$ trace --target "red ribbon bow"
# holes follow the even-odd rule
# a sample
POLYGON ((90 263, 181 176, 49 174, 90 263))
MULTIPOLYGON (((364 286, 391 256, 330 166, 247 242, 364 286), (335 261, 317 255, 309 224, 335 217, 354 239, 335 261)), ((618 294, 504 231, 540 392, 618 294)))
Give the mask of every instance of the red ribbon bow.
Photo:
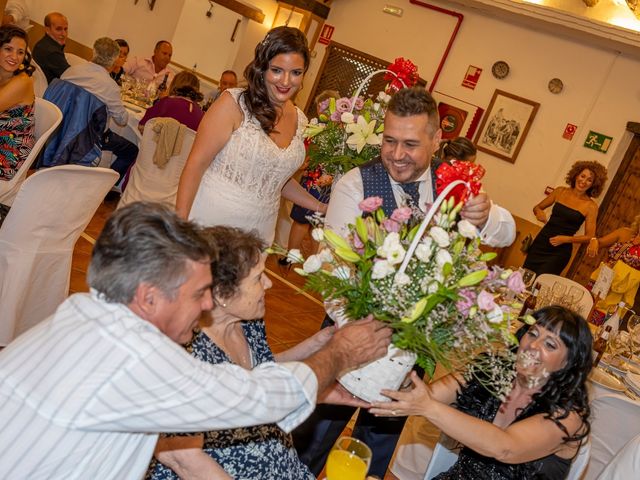
POLYGON ((454 197, 456 204, 460 202, 465 202, 469 198, 470 194, 476 195, 480 192, 481 186, 480 180, 485 175, 485 169, 480 165, 475 163, 463 161, 451 160, 450 164, 446 163, 441 164, 436 171, 436 191, 438 195, 451 183, 456 180, 463 180, 467 185, 460 184, 452 189, 447 198, 454 197))
POLYGON ((411 87, 416 84, 419 78, 417 68, 415 64, 409 60, 405 60, 402 56, 395 59, 394 63, 388 66, 387 69, 396 74, 395 75, 387 72, 384 77, 384 80, 390 82, 387 88, 387 94, 389 90, 395 92, 405 87, 411 87))

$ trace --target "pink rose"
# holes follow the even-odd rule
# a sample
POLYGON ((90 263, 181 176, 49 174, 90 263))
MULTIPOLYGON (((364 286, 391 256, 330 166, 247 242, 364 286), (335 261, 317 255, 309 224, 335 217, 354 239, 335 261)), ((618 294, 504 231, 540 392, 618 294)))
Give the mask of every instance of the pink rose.
POLYGON ((382 205, 383 201, 381 197, 373 196, 374 197, 369 197, 365 199, 358 204, 359 209, 364 212, 371 213, 378 209, 382 205))
POLYGON ((336 111, 342 113, 347 112, 351 110, 351 104, 350 99, 344 97, 337 100, 336 101, 336 111))
POLYGON ((396 222, 403 223, 407 221, 411 218, 412 213, 412 209, 408 207, 402 207, 394 210, 390 218, 396 222))
POLYGON ((523 281, 522 276, 520 271, 514 271, 508 278, 506 283, 509 289, 517 294, 519 294, 525 291, 526 287, 523 281))
POLYGON ((401 227, 400 223, 399 223, 392 219, 387 218, 383 221, 382 225, 383 229, 389 233, 395 232, 399 232, 401 227))
POLYGON ((493 295, 485 290, 482 290, 478 296, 477 301, 478 307, 482 310, 487 311, 491 311, 496 308, 496 304, 495 304, 493 295))
POLYGON ((355 103, 355 109, 357 110, 361 110, 364 106, 364 101, 362 97, 357 97, 355 100, 354 105, 355 103))
POLYGON ((337 110, 330 115, 330 120, 336 122, 340 122, 342 112, 341 112, 338 110, 337 110))

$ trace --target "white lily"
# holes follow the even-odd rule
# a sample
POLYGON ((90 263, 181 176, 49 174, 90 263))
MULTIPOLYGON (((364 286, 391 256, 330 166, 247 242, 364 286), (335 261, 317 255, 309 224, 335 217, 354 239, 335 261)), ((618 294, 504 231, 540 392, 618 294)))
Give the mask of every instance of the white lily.
POLYGON ((376 121, 372 119, 369 123, 361 114, 355 123, 347 124, 346 127, 346 131, 352 135, 345 141, 350 147, 355 149, 359 154, 366 144, 373 145, 381 145, 381 139, 380 135, 375 133, 376 121))

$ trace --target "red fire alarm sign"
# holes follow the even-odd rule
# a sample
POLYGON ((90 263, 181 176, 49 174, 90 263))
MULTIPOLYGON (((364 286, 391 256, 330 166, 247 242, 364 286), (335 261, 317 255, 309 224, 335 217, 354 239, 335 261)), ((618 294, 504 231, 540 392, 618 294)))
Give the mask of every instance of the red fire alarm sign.
POLYGON ((321 31, 320 35, 318 39, 318 43, 326 45, 329 45, 330 41, 335 29, 335 27, 327 24, 324 24, 321 31))

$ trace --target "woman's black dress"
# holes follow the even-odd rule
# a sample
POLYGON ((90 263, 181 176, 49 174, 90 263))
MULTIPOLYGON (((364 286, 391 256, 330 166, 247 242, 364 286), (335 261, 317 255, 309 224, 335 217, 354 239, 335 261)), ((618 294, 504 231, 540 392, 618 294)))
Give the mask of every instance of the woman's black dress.
POLYGON ((579 211, 556 202, 553 207, 551 215, 548 221, 535 238, 529 249, 523 266, 539 275, 544 273, 560 275, 570 260, 572 252, 572 243, 566 243, 555 247, 549 242, 550 238, 559 235, 573 236, 585 220, 585 216, 579 211))
MULTIPOLYGON (((571 460, 551 455, 538 460, 519 464, 505 464, 493 458, 483 456, 467 447, 462 448, 458 460, 449 470, 438 475, 434 479, 445 480, 561 480, 566 478, 570 470, 571 460)), ((477 380, 471 380, 458 396, 455 407, 459 410, 475 417, 492 423, 501 404, 500 400, 491 395, 477 380)), ((518 415, 514 423, 539 413, 535 406, 518 415)))

